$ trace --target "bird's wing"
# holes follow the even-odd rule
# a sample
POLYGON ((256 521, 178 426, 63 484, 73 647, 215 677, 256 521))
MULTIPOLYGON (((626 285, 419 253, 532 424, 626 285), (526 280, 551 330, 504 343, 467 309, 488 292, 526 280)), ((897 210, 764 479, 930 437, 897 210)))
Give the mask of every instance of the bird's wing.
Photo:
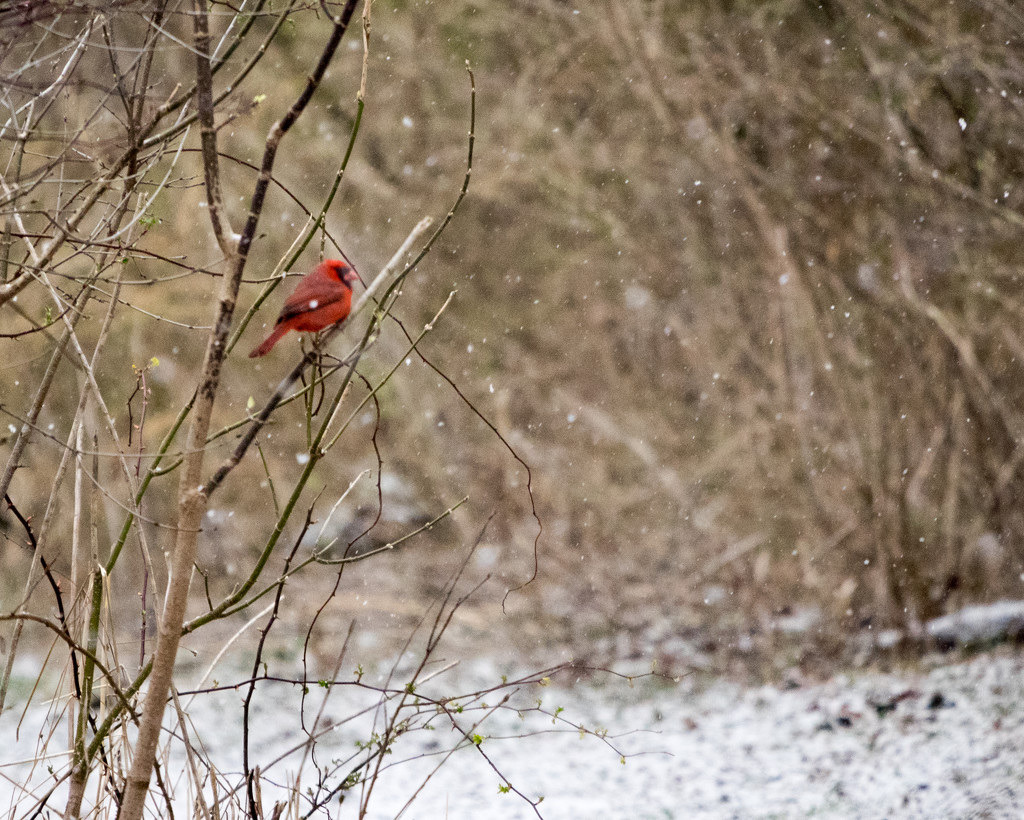
POLYGON ((300 280, 295 290, 287 300, 278 319, 281 322, 293 317, 321 307, 341 301, 347 293, 343 287, 332 288, 326 294, 322 283, 306 278, 300 280))

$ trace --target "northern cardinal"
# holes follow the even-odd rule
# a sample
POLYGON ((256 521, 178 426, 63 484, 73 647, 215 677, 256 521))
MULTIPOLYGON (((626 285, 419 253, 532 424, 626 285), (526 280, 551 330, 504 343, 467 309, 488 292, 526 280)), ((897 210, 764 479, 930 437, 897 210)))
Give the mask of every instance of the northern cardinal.
POLYGON ((286 332, 292 330, 310 332, 317 332, 347 318, 351 309, 352 285, 358 278, 353 268, 342 260, 324 260, 312 271, 300 279, 295 289, 285 302, 272 334, 249 354, 250 358, 259 357, 268 353, 286 332))

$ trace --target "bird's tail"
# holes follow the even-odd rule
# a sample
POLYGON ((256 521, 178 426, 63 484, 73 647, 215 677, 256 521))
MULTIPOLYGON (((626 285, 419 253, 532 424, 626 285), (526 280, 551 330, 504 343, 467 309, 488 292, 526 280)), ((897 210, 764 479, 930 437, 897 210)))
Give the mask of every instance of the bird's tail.
POLYGON ((274 330, 262 343, 249 353, 250 358, 260 357, 267 354, 290 328, 282 322, 274 330))

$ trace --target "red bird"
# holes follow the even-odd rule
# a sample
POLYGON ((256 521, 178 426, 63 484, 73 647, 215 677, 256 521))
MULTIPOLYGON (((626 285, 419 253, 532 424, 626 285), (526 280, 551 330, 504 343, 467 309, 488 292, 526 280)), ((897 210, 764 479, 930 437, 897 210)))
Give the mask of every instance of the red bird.
POLYGON ((317 332, 345 319, 351 311, 352 285, 358 278, 353 268, 342 260, 324 260, 312 271, 300 279, 294 291, 287 299, 278 318, 273 333, 249 354, 250 358, 263 356, 269 352, 285 333, 291 330, 310 332, 317 332))

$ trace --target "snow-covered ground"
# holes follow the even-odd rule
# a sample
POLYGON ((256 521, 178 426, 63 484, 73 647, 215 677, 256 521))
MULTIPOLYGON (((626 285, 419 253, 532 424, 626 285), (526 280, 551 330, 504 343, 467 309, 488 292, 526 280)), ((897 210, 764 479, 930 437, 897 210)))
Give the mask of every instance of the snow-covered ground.
MULTIPOLYGON (((721 681, 698 693, 682 687, 638 694, 624 686, 557 694, 572 719, 618 732, 644 730, 612 741, 628 755, 624 763, 594 738, 564 733, 514 741, 493 753, 508 778, 529 796, 546 796, 538 810, 547 818, 1019 818, 1024 816, 1024 679, 1020 657, 979 656, 968 662, 940 666, 926 673, 842 675, 825 684, 785 690, 774 687, 745 688, 721 681)), ((533 817, 530 807, 509 794, 498 795, 498 779, 469 755, 463 763, 440 770, 407 817, 533 817)), ((401 802, 382 798, 374 817, 392 817, 401 802)), ((515 733, 515 723, 501 717, 506 732, 515 733)))
MULTIPOLYGON (((400 741, 370 799, 370 818, 396 817, 415 790, 423 788, 402 817, 411 818, 577 818, 944 818, 1020 818, 1024 812, 1024 657, 1004 650, 960 661, 939 658, 908 672, 839 674, 827 683, 793 687, 744 687, 734 682, 688 679, 676 684, 597 678, 571 686, 529 684, 520 690, 514 702, 525 712, 501 709, 477 728, 473 721, 482 714, 466 710, 464 726, 482 737, 480 748, 500 771, 500 776, 474 747, 464 748, 433 771, 458 736, 440 719, 435 731, 413 731, 400 741), (502 793, 503 779, 530 798, 544 797, 536 810, 513 792, 502 793), (561 723, 562 719, 608 733, 605 741, 561 723), (557 719, 528 709, 539 702, 549 714, 559 710, 557 719)), ((197 699, 189 709, 195 731, 223 773, 238 770, 239 691, 197 699)), ((294 688, 283 687, 256 699, 253 751, 263 764, 303 737, 295 722, 294 688)), ((28 764, 14 762, 30 756, 39 715, 30 709, 15 740, 20 714, 8 711, 0 720, 0 814, 5 814, 28 764)), ((353 752, 356 739, 365 736, 369 718, 339 725, 322 740, 317 759, 320 764, 353 752)), ((265 768, 264 799, 270 803, 270 780, 283 781, 297 770, 293 761, 265 768)), ((328 702, 334 719, 351 712, 356 702, 351 692, 337 690, 328 702)), ((331 804, 331 817, 356 816, 357 795, 331 804)), ((469 689, 493 673, 483 665, 461 673, 469 689)), ((304 783, 312 776, 307 763, 304 783)))

